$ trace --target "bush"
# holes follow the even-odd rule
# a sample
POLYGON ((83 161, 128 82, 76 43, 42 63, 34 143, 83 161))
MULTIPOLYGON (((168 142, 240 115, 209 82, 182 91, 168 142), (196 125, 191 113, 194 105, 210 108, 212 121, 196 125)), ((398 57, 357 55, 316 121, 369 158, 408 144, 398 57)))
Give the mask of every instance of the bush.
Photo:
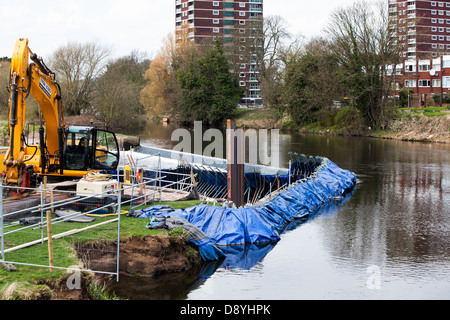
POLYGON ((358 123, 363 122, 363 118, 361 116, 359 112, 356 108, 349 106, 340 109, 334 118, 334 121, 337 126, 344 127, 352 126, 354 124, 358 123))

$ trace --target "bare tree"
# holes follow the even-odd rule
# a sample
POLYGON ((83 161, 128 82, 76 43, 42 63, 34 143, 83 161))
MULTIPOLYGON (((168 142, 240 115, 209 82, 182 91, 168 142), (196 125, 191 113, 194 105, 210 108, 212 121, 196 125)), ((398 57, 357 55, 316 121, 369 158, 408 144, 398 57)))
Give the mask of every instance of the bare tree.
POLYGON ((87 111, 91 108, 94 97, 95 87, 94 82, 104 69, 106 60, 110 56, 111 52, 110 48, 103 47, 96 43, 88 43, 84 44, 76 43, 69 43, 65 46, 63 46, 56 50, 51 57, 49 63, 50 67, 56 74, 56 76, 62 88, 63 102, 66 114, 71 115, 79 115, 82 111, 87 111))
POLYGON ((300 35, 294 37, 288 30, 287 22, 280 16, 267 16, 262 22, 261 50, 257 50, 257 67, 261 75, 260 79, 263 101, 266 106, 279 108, 280 115, 285 108, 280 108, 280 101, 282 82, 282 73, 285 65, 283 62, 286 52, 299 45, 304 38, 300 35))
POLYGON ((330 47, 333 51, 342 68, 340 81, 344 84, 348 94, 352 99, 354 106, 358 108, 369 126, 383 128, 386 124, 387 119, 385 111, 388 105, 388 96, 391 78, 387 76, 387 65, 398 63, 400 58, 397 47, 392 44, 393 39, 390 34, 388 17, 384 3, 373 4, 365 1, 359 1, 348 7, 336 10, 331 16, 327 32, 332 43, 330 47))
POLYGON ((99 119, 103 121, 108 129, 114 128, 139 127, 145 122, 145 111, 139 100, 139 94, 145 84, 144 75, 149 62, 143 54, 134 51, 128 56, 122 57, 109 62, 104 73, 96 80, 96 92, 94 102, 93 114, 99 119))
POLYGON ((9 85, 10 63, 9 61, 5 60, 0 60, 0 112, 4 113, 8 111, 9 106, 8 105, 9 93, 7 89, 9 85))

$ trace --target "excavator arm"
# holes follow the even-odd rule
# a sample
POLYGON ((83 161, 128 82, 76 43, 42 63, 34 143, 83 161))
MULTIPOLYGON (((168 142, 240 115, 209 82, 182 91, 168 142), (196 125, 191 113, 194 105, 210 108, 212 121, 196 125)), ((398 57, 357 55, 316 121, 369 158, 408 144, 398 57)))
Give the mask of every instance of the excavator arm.
MULTIPOLYGON (((19 184, 21 172, 26 165, 33 165, 35 173, 45 174, 50 164, 62 163, 60 159, 64 145, 64 129, 63 108, 61 98, 61 91, 54 74, 28 47, 28 39, 18 39, 16 43, 11 61, 11 65, 9 89, 10 94, 9 105, 9 123, 10 141, 9 148, 4 159, 6 173, 5 178, 7 183, 19 184), (35 97, 39 105, 39 112, 41 120, 39 146, 27 146, 24 138, 26 103, 30 94, 35 97), (46 139, 44 137, 43 121, 45 121, 46 139), (34 158, 36 154, 40 155, 39 159, 34 158)), ((62 175, 63 170, 62 165, 58 165, 62 175)))
POLYGON ((8 150, 4 156, 3 180, 4 184, 20 186, 25 190, 31 175, 46 176, 57 179, 82 178, 89 170, 116 170, 119 162, 120 153, 115 133, 93 127, 73 127, 65 128, 60 86, 55 78, 55 74, 44 64, 43 60, 31 51, 28 46, 28 39, 18 39, 16 43, 11 61, 11 66, 9 88, 10 95, 9 102, 9 123, 10 141, 8 150), (24 135, 27 98, 31 95, 36 99, 39 105, 39 144, 29 145, 24 135))

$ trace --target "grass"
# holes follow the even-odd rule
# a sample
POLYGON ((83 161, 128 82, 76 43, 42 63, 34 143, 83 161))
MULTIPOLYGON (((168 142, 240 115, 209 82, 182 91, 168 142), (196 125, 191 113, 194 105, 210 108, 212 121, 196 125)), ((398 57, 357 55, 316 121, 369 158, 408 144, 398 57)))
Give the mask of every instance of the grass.
MULTIPOLYGON (((17 271, 9 272, 4 268, 0 268, 0 300, 11 299, 40 299, 49 297, 51 293, 48 287, 42 283, 56 282, 62 278, 66 271, 62 269, 53 269, 53 273, 47 268, 36 267, 16 264, 17 271)), ((114 241, 117 237, 118 228, 116 222, 84 231, 75 235, 53 240, 53 251, 55 266, 66 268, 80 263, 74 248, 74 243, 80 241, 91 241, 101 239, 107 239, 114 241)), ((38 244, 5 254, 5 260, 14 262, 38 265, 48 265, 48 242, 38 244)), ((139 236, 167 234, 166 230, 150 230, 146 228, 147 219, 134 218, 121 214, 121 239, 130 236, 139 236)), ((25 232, 21 232, 5 235, 5 250, 9 248, 41 238, 41 229, 33 230, 29 229, 25 232)), ((97 219, 91 223, 81 223, 65 222, 52 224, 52 231, 54 235, 70 230, 84 228, 91 225, 117 218, 117 216, 95 218, 97 219)), ((175 209, 190 207, 201 203, 197 200, 191 201, 163 202, 154 205, 168 205, 175 209)), ((5 233, 23 227, 23 226, 5 227, 5 233)), ((101 288, 91 288, 97 297, 101 288)), ((44 229, 44 237, 46 237, 46 229, 44 229)), ((176 232, 172 236, 179 236, 176 232)))

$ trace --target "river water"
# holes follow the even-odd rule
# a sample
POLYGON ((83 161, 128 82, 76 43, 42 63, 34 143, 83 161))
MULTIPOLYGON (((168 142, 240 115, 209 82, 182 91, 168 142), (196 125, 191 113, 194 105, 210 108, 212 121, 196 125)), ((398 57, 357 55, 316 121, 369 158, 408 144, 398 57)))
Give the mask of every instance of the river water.
MULTIPOLYGON (((342 168, 350 170, 357 175, 358 183, 353 193, 342 203, 332 204, 318 211, 310 219, 282 234, 280 241, 273 246, 262 248, 240 248, 249 255, 241 253, 234 255, 235 259, 218 265, 209 265, 181 279, 162 281, 157 286, 155 280, 147 289, 142 281, 132 284, 135 288, 142 284, 142 290, 129 298, 150 299, 244 299, 292 300, 308 299, 450 299, 450 266, 449 243, 450 217, 450 144, 442 144, 348 137, 335 137, 280 133, 280 167, 288 167, 288 152, 294 152, 327 157, 342 168)), ((140 133, 142 145, 172 148, 177 142, 171 141, 171 135, 176 126, 153 124, 140 133)))

